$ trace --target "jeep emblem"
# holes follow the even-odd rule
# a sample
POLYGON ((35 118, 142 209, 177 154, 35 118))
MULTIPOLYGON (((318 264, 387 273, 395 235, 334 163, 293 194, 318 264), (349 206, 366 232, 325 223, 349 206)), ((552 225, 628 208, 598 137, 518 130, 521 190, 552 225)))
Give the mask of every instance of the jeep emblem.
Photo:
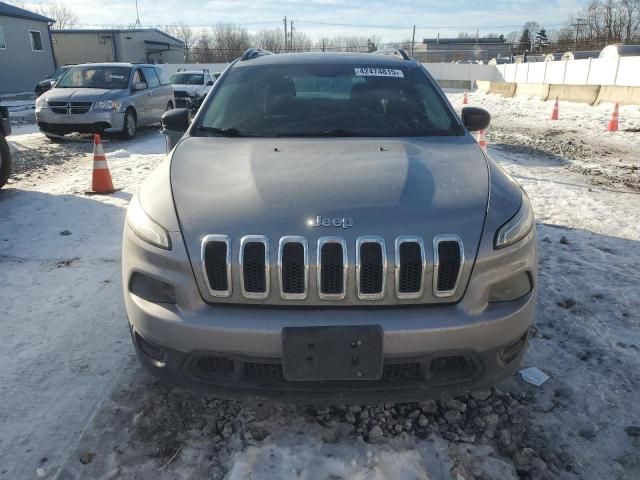
POLYGON ((347 229, 354 226, 353 220, 348 217, 341 217, 331 218, 319 216, 316 216, 315 219, 309 219, 307 223, 312 227, 317 227, 321 226, 326 227, 340 227, 344 229, 347 229))

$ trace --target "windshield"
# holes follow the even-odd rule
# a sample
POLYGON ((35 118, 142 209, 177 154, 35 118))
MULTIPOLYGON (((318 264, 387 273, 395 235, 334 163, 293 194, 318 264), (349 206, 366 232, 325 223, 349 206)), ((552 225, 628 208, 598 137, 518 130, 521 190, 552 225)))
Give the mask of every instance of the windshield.
POLYGON ((50 74, 49 78, 56 79, 62 76, 69 68, 69 67, 62 66, 57 69, 51 74, 50 74))
POLYGON ((81 67, 73 67, 61 77, 55 88, 90 88, 114 90, 119 89, 124 89, 128 87, 129 79, 131 68, 118 66, 85 66, 81 67))
POLYGON ((204 75, 195 73, 175 73, 170 79, 170 83, 174 84, 189 85, 202 85, 204 82, 204 75))
POLYGON ((415 65, 389 68, 376 66, 312 64, 307 65, 244 66, 232 69, 225 75, 208 104, 194 135, 212 135, 274 137, 319 136, 427 136, 462 135, 463 131, 429 78, 419 66, 415 65))

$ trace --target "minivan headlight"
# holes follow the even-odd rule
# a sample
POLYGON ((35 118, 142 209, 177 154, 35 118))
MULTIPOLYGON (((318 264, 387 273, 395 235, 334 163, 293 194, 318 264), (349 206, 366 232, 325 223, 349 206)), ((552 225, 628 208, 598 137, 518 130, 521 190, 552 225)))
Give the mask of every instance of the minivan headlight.
POLYGON ((94 109, 97 110, 117 110, 121 107, 121 102, 117 100, 104 100, 102 101, 98 101, 94 103, 94 109))
POLYGON ((535 220, 534 213, 530 201, 524 191, 522 191, 522 199, 520 208, 516 214, 501 227, 498 229, 495 240, 495 249, 503 248, 512 245, 525 237, 531 230, 534 226, 535 220))
POLYGON ((159 248, 167 250, 171 250, 171 243, 167 230, 150 218, 143 209, 138 197, 136 194, 132 199, 128 209, 126 219, 128 225, 136 235, 144 241, 159 248))
POLYGON ((47 103, 46 99, 41 96, 37 98, 35 104, 36 109, 39 110, 47 107, 47 103))

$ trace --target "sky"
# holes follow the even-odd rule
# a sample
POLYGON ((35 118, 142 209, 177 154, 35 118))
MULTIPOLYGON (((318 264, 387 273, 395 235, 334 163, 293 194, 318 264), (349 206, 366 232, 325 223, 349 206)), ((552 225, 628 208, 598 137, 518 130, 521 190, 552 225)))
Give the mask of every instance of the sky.
MULTIPOLYGON (((494 0, 490 1, 432 0, 381 1, 376 0, 163 0, 137 0, 142 26, 151 27, 182 22, 188 25, 205 27, 219 23, 232 23, 244 25, 251 33, 266 28, 283 28, 283 17, 293 20, 296 29, 315 39, 325 36, 345 35, 376 36, 387 42, 400 41, 411 38, 413 25, 416 24, 416 40, 437 35, 455 37, 461 30, 475 33, 477 29, 481 35, 491 32, 506 34, 521 27, 526 21, 536 21, 548 30, 563 26, 570 17, 584 7, 588 0, 494 0)), ((55 0, 72 7, 78 16, 82 27, 113 26, 127 26, 136 22, 136 0, 111 0, 97 7, 101 3, 82 0, 55 0)))

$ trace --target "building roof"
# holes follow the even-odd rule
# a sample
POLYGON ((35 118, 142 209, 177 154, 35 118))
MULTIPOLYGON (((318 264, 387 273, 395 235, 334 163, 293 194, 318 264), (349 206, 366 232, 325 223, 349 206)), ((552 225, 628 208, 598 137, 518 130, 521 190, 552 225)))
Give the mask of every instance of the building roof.
POLYGON ((506 40, 502 37, 492 37, 478 38, 472 37, 474 38, 435 38, 423 39, 423 44, 505 44, 506 40))
POLYGON ((56 30, 52 30, 52 34, 69 34, 98 33, 96 34, 105 33, 147 33, 152 32, 160 34, 173 41, 182 45, 184 45, 183 41, 176 38, 157 28, 134 28, 130 29, 74 29, 56 30))
POLYGON ((0 2, 0 16, 18 18, 42 22, 49 22, 53 23, 55 20, 39 14, 2 2, 0 2))

